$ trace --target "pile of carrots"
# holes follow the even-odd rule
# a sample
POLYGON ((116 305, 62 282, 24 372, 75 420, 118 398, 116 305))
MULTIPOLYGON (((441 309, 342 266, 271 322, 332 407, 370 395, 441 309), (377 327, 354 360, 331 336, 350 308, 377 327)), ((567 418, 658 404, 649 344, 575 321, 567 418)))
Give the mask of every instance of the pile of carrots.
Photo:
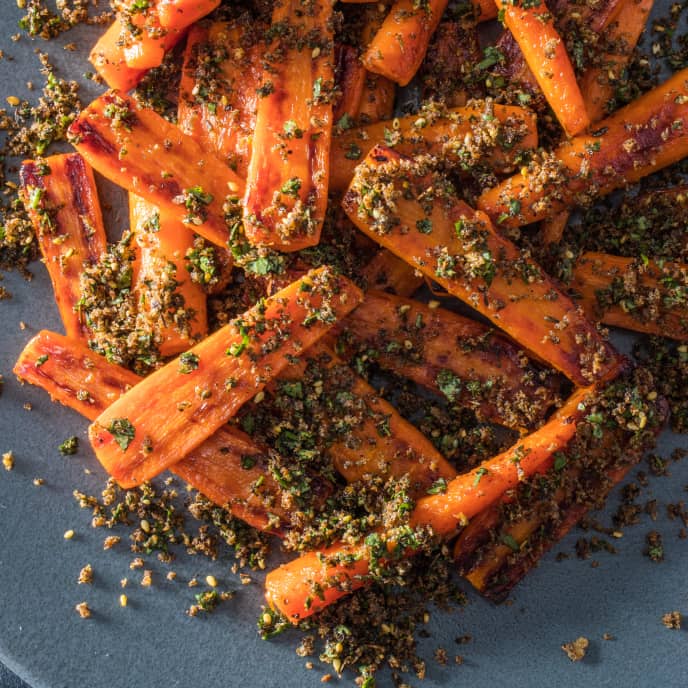
MULTIPOLYGON (((578 78, 546 2, 479 1, 473 8, 476 21, 501 20, 520 74, 545 99, 564 132, 556 148, 523 160, 537 145, 537 115, 527 107, 482 101, 392 119, 395 88, 409 83, 418 72, 448 2, 399 0, 387 4, 381 21, 366 22, 360 46, 337 45, 336 4, 330 0, 277 0, 267 26, 254 27, 255 39, 238 22, 201 20, 218 8, 221 0, 156 0, 142 5, 123 0, 121 13, 92 50, 91 61, 110 89, 80 112, 69 130, 76 152, 23 163, 20 187, 53 285, 66 336, 44 331, 27 344, 14 372, 90 419, 89 438, 99 462, 124 487, 133 487, 169 469, 251 526, 279 535, 290 528, 292 515, 280 499, 281 485, 263 468, 268 449, 230 422, 244 406, 260 403, 279 381, 300 380, 308 356, 347 366, 360 349, 383 348, 378 365, 474 411, 481 420, 521 432, 518 443, 467 473, 459 473, 437 448, 352 370, 352 391, 373 417, 387 418, 383 435, 371 419, 351 432, 357 440, 327 448, 336 472, 350 484, 366 476, 408 477, 415 504, 408 524, 448 541, 456 537, 456 560, 464 563, 523 480, 564 467, 577 476, 573 447, 593 421, 600 396, 627 374, 630 363, 601 335, 596 322, 687 339, 686 316, 678 298, 641 319, 630 313, 623 299, 598 299, 633 262, 602 254, 586 254, 574 268, 574 293, 569 292, 508 238, 509 231, 540 220, 543 243, 560 241, 570 210, 674 163, 688 154, 688 69, 613 114, 605 114, 614 79, 627 63, 649 16, 652 0, 611 0, 585 17, 592 29, 610 34, 621 47, 578 78), (327 265, 313 270, 301 263, 276 279, 280 284, 241 316, 209 335, 205 289, 190 278, 186 257, 198 235, 214 246, 229 268, 237 257, 227 250, 239 236, 261 255, 295 252, 318 245, 327 210, 335 203, 378 250, 362 276, 365 291, 327 265), (89 349, 95 326, 83 313, 80 273, 108 250, 94 178, 94 170, 129 191, 136 315, 157 322, 157 346, 166 363, 144 378, 89 349), (173 125, 127 93, 181 41, 185 43, 177 125, 173 125), (468 157, 490 167, 499 183, 480 192, 473 208, 458 196, 452 180, 468 157), (484 317, 479 321, 409 299, 425 278, 484 317), (194 70, 208 42, 221 45, 216 94, 203 100, 203 83, 194 70), (163 270, 172 270, 174 293, 186 310, 185 327, 160 305, 150 288, 163 270), (487 389, 481 397, 466 390, 487 389)), ((305 553, 267 575, 268 603, 294 624, 371 581, 368 540, 305 553)), ((613 425, 608 442, 625 463, 608 468, 609 485, 620 479, 660 428, 666 411, 655 393, 645 415, 644 443, 627 448, 636 429, 613 425)), ((496 544, 467 574, 478 589, 538 527, 537 519, 512 524, 507 546, 496 544)), ((644 287, 664 293, 685 282, 686 266, 649 263, 639 270, 644 287)), ((415 549, 388 533, 380 533, 387 558, 412 556, 415 549)), ((557 538, 581 515, 580 504, 566 504, 569 515, 557 538)))

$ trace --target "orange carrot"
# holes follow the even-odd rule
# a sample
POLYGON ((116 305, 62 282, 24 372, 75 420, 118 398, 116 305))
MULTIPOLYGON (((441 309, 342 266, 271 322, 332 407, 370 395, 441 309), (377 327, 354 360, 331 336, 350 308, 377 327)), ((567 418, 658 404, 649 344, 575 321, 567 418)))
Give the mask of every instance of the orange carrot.
POLYGON ((374 289, 380 291, 388 291, 401 296, 411 296, 423 283, 423 277, 404 261, 385 249, 380 249, 363 270, 363 276, 367 283, 368 289, 374 289))
POLYGON ((362 351, 380 366, 448 398, 453 403, 474 409, 479 418, 517 429, 536 426, 557 400, 555 379, 541 379, 523 349, 480 323, 452 312, 415 301, 374 291, 367 291, 365 301, 347 317, 337 329, 339 334, 339 350, 347 360, 362 351))
POLYGON ((225 248, 229 237, 226 215, 233 199, 237 200, 243 189, 243 181, 215 156, 207 152, 194 140, 151 110, 140 107, 131 99, 112 90, 95 100, 83 110, 70 127, 69 132, 73 145, 95 169, 112 181, 157 206, 164 213, 182 223, 213 243, 225 248))
POLYGON ((20 195, 34 226, 38 243, 52 283, 56 301, 67 335, 76 339, 88 339, 88 329, 76 308, 81 298, 80 277, 84 263, 95 263, 106 249, 107 243, 101 210, 92 170, 78 153, 51 156, 41 161, 25 161, 20 170, 21 188, 20 195))
POLYGON ((429 0, 425 3, 416 3, 412 0, 396 0, 382 26, 376 34, 362 57, 363 65, 370 71, 386 77, 402 86, 406 86, 411 80, 420 66, 427 49, 431 37, 438 25, 447 4, 447 0, 429 0))
POLYGON ((443 113, 427 112, 353 128, 332 138, 330 187, 334 190, 343 191, 350 183, 356 167, 377 144, 388 144, 398 152, 410 156, 429 154, 438 156, 458 166, 483 160, 501 172, 510 170, 523 151, 537 146, 536 115, 530 111, 516 106, 496 105, 490 101, 475 101, 468 106, 451 109, 443 113), (466 140, 480 143, 476 146, 466 145, 466 140))
POLYGON ((511 32, 521 48, 524 58, 537 80, 539 86, 567 135, 574 136, 585 130, 589 124, 584 102, 564 43, 554 26, 554 19, 543 0, 533 3, 524 1, 513 4, 506 0, 497 0, 497 6, 502 14, 505 25, 511 32))
MULTIPOLYGON (((290 522, 289 512, 280 506, 280 489, 266 469, 264 451, 239 430, 228 426, 220 429, 192 452, 173 466, 173 471, 216 504, 227 507, 232 513, 258 529, 278 532, 281 526, 288 526, 290 522)), ((77 411, 90 420, 95 420, 104 410, 141 381, 140 377, 124 368, 108 362, 82 344, 48 331, 42 331, 27 344, 14 367, 14 372, 20 380, 39 386, 50 394, 51 398, 77 411)))
POLYGON ((89 59, 98 73, 111 88, 125 92, 130 90, 136 86, 146 72, 144 69, 133 69, 127 65, 124 55, 124 50, 121 37, 123 27, 117 17, 105 33, 101 36, 91 51, 89 59))
POLYGON ((341 317, 355 307, 362 297, 361 291, 344 278, 335 276, 329 268, 322 268, 312 272, 256 306, 175 360, 153 373, 101 414, 88 430, 97 458, 122 486, 134 486, 156 475, 192 451, 235 414, 241 405, 261 391, 267 382, 279 374, 288 364, 290 357, 297 355, 314 343, 341 317))
POLYGON ((599 123, 591 134, 582 135, 562 144, 552 153, 535 160, 518 174, 483 192, 477 202, 478 207, 504 228, 517 227, 546 218, 566 208, 609 193, 680 160, 688 154, 688 70, 682 70, 660 85, 599 123))
POLYGON ((182 30, 193 24, 217 8, 220 4, 222 0, 157 0, 156 5, 157 12, 161 26, 170 29, 182 30))
MULTIPOLYGON (((444 493, 426 496, 418 500, 410 518, 410 527, 431 527, 436 536, 446 538, 524 478, 547 470, 552 463, 554 453, 562 449, 570 442, 576 431, 577 424, 585 415, 585 406, 593 390, 588 388, 576 391, 563 407, 544 425, 508 450, 485 462, 479 467, 450 481, 444 493)), ((270 606, 278 610, 293 623, 308 617, 369 582, 370 550, 365 543, 349 545, 339 543, 318 552, 309 552, 271 571, 266 578, 266 597, 270 606)), ((397 546, 394 541, 387 541, 386 547, 392 557, 397 546)), ((414 554, 412 550, 398 553, 402 556, 414 554)))
POLYGON ((614 82, 618 80, 629 61, 637 43, 646 25, 654 0, 622 0, 615 21, 607 27, 606 37, 610 45, 619 46, 615 51, 604 55, 600 66, 589 68, 581 78, 580 85, 589 119, 594 123, 602 119, 607 113, 607 106, 614 93, 614 82))
POLYGON ((556 244, 560 242, 562 238, 570 217, 570 210, 565 210, 556 214, 541 221, 540 226, 540 234, 543 245, 556 244))
POLYGON ((244 230, 248 240, 256 246, 270 246, 282 251, 295 251, 318 243, 327 205, 330 145, 332 121, 332 92, 334 84, 334 57, 332 27, 332 0, 315 0, 309 13, 302 12, 302 3, 297 0, 284 0, 275 5, 272 17, 273 27, 289 27, 289 31, 277 31, 268 53, 271 57, 264 71, 258 106, 244 201, 244 230))
POLYGON ((645 258, 634 259, 592 252, 583 254, 575 265, 571 285, 583 308, 590 318, 611 325, 645 333, 668 337, 684 341, 688 340, 688 265, 665 262, 658 263, 645 258))
POLYGON ((261 84, 262 68, 262 45, 258 43, 246 45, 252 36, 243 25, 229 22, 215 22, 211 24, 199 24, 192 27, 187 41, 181 78, 178 117, 179 127, 187 134, 198 140, 202 146, 211 150, 227 161, 240 177, 246 177, 251 151, 251 144, 255 127, 258 90, 261 84), (208 93, 207 73, 210 63, 216 71, 215 88, 208 93))
POLYGON ((377 146, 357 170, 355 178, 343 201, 343 208, 359 229, 488 318, 541 360, 548 363, 580 386, 615 374, 622 360, 554 281, 548 277, 530 257, 497 232, 486 215, 475 211, 457 198, 447 179, 420 160, 412 161, 387 148, 377 146))
POLYGON ((138 251, 138 258, 135 263, 133 286, 138 295, 139 307, 155 324, 160 336, 159 351, 162 356, 171 356, 186 350, 195 342, 207 334, 207 316, 206 297, 201 287, 192 281, 186 266, 185 254, 194 246, 194 234, 175 218, 171 218, 143 199, 133 194, 129 194, 130 225, 138 251))

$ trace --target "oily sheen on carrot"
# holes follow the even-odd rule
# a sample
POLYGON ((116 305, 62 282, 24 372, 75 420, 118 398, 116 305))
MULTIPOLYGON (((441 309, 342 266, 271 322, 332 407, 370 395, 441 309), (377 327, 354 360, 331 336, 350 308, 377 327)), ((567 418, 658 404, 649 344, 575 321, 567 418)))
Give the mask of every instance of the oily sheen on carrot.
POLYGON ((609 193, 680 160, 688 154, 688 69, 683 69, 662 84, 595 125, 593 131, 561 144, 554 152, 532 162, 520 172, 481 194, 477 201, 478 208, 489 215, 491 219, 506 228, 519 227, 548 217, 566 208, 609 193))
POLYGON ((249 163, 262 75, 262 42, 248 43, 253 35, 247 31, 245 26, 231 22, 196 23, 190 30, 184 55, 178 109, 178 126, 187 134, 198 140, 203 147, 214 152, 245 179, 249 163), (216 88, 209 93, 205 82, 209 61, 217 71, 216 88))
POLYGON ((550 364, 579 386, 616 374, 621 359, 572 301, 536 263, 496 230, 486 215, 475 211, 458 199, 447 179, 422 161, 405 158, 388 148, 376 147, 357 170, 356 175, 343 201, 343 208, 359 229, 488 318, 541 360, 550 364))
MULTIPOLYGON (((280 506, 280 489, 267 469, 263 451, 247 435, 236 428, 227 426, 220 429, 184 458, 172 466, 171 470, 216 504, 228 507, 232 514, 259 529, 275 532, 290 523, 290 514, 280 506), (247 456, 251 456, 252 462, 244 461, 247 456)), ((94 353, 84 344, 55 333, 43 330, 26 345, 14 367, 14 372, 20 380, 41 387, 56 401, 75 410, 90 420, 95 420, 104 410, 140 382, 142 378, 94 353)))
POLYGON ((274 6, 272 21, 274 39, 269 49, 260 89, 250 163, 248 169, 244 201, 244 230, 249 242, 259 246, 270 246, 282 251, 296 251, 318 243, 328 201, 329 160, 331 139, 334 78, 334 58, 332 16, 332 0, 314 0, 305 13, 300 0, 283 0, 274 6))
MULTIPOLYGON (((565 447, 575 434, 577 422, 584 416, 586 399, 592 392, 591 388, 578 389, 567 402, 547 423, 506 451, 487 461, 468 473, 460 475, 448 483, 446 493, 426 496, 418 500, 411 515, 410 524, 415 527, 430 526, 436 535, 443 538, 450 536, 522 479, 547 469, 552 462, 554 453, 565 447)), ((366 544, 336 544, 326 549, 307 553, 270 572, 266 578, 266 597, 270 606, 278 610, 293 623, 313 615, 354 590, 363 587, 369 580, 369 554, 366 544)), ((389 551, 394 550, 394 543, 387 542, 389 551)))
POLYGON ((21 188, 20 195, 33 225, 39 246, 52 283, 56 301, 67 335, 77 339, 88 338, 88 329, 76 308, 81 298, 80 277, 84 263, 95 263, 106 249, 107 242, 100 205, 92 169, 78 153, 71 153, 51 156, 39 161, 24 161, 20 171, 21 188))
POLYGON ((156 8, 160 24, 163 28, 182 30, 196 22, 217 8, 220 4, 221 0, 157 0, 156 4, 156 8))
POLYGON ((129 193, 130 226, 136 249, 136 259, 134 265, 134 289, 137 293, 139 305, 155 323, 160 336, 159 351, 162 356, 175 355, 187 349, 208 333, 206 296, 201 286, 192 281, 187 268, 186 254, 193 246, 194 234, 175 217, 171 217, 140 197, 129 193), (161 291, 172 291, 174 305, 169 310, 163 311, 161 305, 161 291))
POLYGON ((536 426, 556 401, 556 380, 550 375, 540 381, 538 373, 523 349, 484 324, 444 309, 430 306, 417 301, 376 291, 367 291, 365 300, 337 327, 339 348, 345 358, 364 352, 382 368, 393 372, 439 394, 445 394, 451 403, 472 408, 479 418, 517 429, 536 426))
POLYGON ((385 20, 362 57, 362 63, 370 71, 386 77, 402 86, 406 86, 418 70, 427 50, 430 39, 437 27, 447 4, 447 0, 429 0, 420 4, 412 0, 397 0, 391 7, 385 20))
POLYGON ((410 297, 423 284, 424 278, 415 271, 409 264, 386 249, 380 249, 375 255, 372 260, 367 263, 363 270, 363 277, 369 290, 386 291, 402 296, 410 297))
POLYGON ((226 164, 152 110, 139 107, 132 98, 114 91, 109 91, 91 103, 82 111, 69 128, 70 141, 93 168, 115 183, 158 207, 160 211, 182 223, 211 242, 225 248, 230 235, 225 218, 226 204, 243 191, 243 182, 226 164))
POLYGON ((91 51, 89 59, 98 73, 111 88, 126 92, 134 88, 146 73, 146 69, 135 69, 128 66, 125 59, 121 36, 123 28, 119 18, 116 18, 105 33, 101 35, 91 51))
POLYGON ((351 128, 332 139, 330 189, 343 192, 352 180, 356 167, 369 153, 374 146, 380 144, 390 145, 399 153, 411 156, 427 154, 439 156, 451 163, 460 163, 467 155, 473 162, 482 159, 493 168, 506 172, 512 170, 515 162, 524 151, 536 147, 538 140, 535 113, 519 107, 495 104, 490 101, 475 101, 469 106, 455 108, 442 112, 407 116, 351 128), (472 149, 466 145, 467 140, 480 141, 480 147, 472 149))
POLYGON ((356 306, 362 298, 360 290, 343 277, 337 277, 328 267, 310 272, 273 296, 261 302, 177 359, 152 374, 99 416, 89 429, 89 436, 96 455, 106 469, 124 487, 134 486, 158 474, 191 452, 235 414, 244 402, 252 398, 288 365, 290 357, 298 355, 322 337, 333 324, 356 306))
POLYGON ((517 0, 513 2, 506 0, 496 0, 497 5, 503 16, 503 22, 511 32, 520 47, 526 62, 535 76, 541 90, 567 135, 574 136, 585 130, 590 123, 585 108, 584 101, 577 83, 575 74, 563 40, 554 26, 554 18, 543 1, 532 2, 528 0, 517 0))
POLYGON ((628 329, 633 331, 662 336, 684 341, 688 340, 688 265, 672 262, 657 262, 647 259, 635 259, 594 252, 582 254, 575 264, 570 286, 579 302, 591 319, 600 321, 605 324, 628 329))

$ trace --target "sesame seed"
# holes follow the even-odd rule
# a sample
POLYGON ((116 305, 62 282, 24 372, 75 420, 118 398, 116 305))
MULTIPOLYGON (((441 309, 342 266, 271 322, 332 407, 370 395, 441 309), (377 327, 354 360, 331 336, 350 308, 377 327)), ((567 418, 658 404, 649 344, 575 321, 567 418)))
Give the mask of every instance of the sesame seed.
POLYGON ((68 529, 70 530, 65 531, 64 536, 63 534, 64 539, 69 540, 70 540, 74 537, 74 533, 75 534, 73 529, 68 529))
POLYGON ((128 599, 126 595, 125 594, 121 594, 119 598, 119 602, 121 607, 126 607, 128 603, 128 599))
POLYGON ((213 575, 208 575, 206 578, 206 583, 211 587, 217 587, 218 583, 216 579, 213 575))

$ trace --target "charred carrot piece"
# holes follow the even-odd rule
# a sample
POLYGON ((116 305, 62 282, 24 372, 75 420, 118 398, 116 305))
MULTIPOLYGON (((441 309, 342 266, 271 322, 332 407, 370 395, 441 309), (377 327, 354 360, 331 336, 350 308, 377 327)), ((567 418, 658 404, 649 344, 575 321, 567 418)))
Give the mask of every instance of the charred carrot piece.
POLYGON ((556 214, 541 221, 540 226, 540 236, 544 245, 552 244, 556 244, 560 242, 562 238, 570 217, 570 210, 565 210, 556 214))
MULTIPOLYGON (((266 470, 264 451, 239 430, 228 426, 219 430, 196 449, 172 467, 173 471, 216 504, 229 507, 232 514, 261 530, 279 531, 280 525, 289 526, 290 514, 281 507, 279 499, 280 489, 266 470)), ((20 380, 40 387, 49 393, 52 399, 75 410, 90 420, 94 420, 108 407, 143 379, 124 368, 108 362, 81 343, 48 331, 41 331, 23 350, 14 368, 14 372, 20 380)))
POLYGON ((523 0, 514 4, 506 0, 497 0, 498 8, 502 14, 505 25, 511 32, 520 47, 526 62, 535 76, 541 90, 568 136, 574 136, 585 130, 591 124, 586 113, 584 101, 577 83, 575 74, 564 43, 554 25, 554 17, 549 11, 543 0, 533 3, 523 0))
POLYGON ((533 112, 514 106, 496 105, 490 101, 485 101, 449 110, 444 114, 422 114, 403 117, 354 128, 334 137, 332 142, 330 186, 332 190, 343 191, 351 182, 357 165, 368 155, 375 145, 386 144, 399 153, 411 156, 429 154, 438 156, 456 165, 484 160, 497 170, 506 171, 512 169, 517 158, 523 151, 537 146, 536 116, 533 112), (466 145, 466 141, 474 141, 476 145, 466 145))
POLYGON ((190 26, 217 8, 220 4, 222 0, 158 0, 155 5, 161 26, 170 29, 182 30, 190 26))
POLYGON ((243 190, 243 181, 214 155, 205 150, 193 139, 149 109, 139 107, 131 98, 110 90, 86 107, 71 125, 69 131, 71 143, 96 170, 115 183, 158 207, 165 215, 174 218, 208 240, 224 248, 229 238, 229 232, 225 216, 233 199, 237 199, 243 190))
POLYGON ((125 59, 122 35, 122 25, 117 17, 105 33, 100 37, 90 53, 89 60, 93 65, 98 73, 111 88, 126 92, 135 87, 147 71, 143 69, 134 69, 128 66, 125 59))
POLYGON ((492 220, 507 228, 522 226, 545 218, 574 205, 609 193, 680 160, 688 154, 688 70, 682 70, 661 85, 640 97, 598 124, 592 133, 579 136, 562 144, 551 154, 546 154, 497 186, 487 190, 477 199, 478 208, 489 215, 492 220))
POLYGON ((57 304, 67 335, 76 339, 86 339, 89 335, 87 326, 82 320, 76 307, 81 298, 80 277, 84 263, 96 263, 106 248, 107 243, 101 210, 92 169, 78 153, 51 156, 41 161, 25 161, 20 169, 21 189, 20 194, 35 229, 37 240, 51 280, 57 304))
POLYGON ((528 255, 521 253, 512 243, 497 232, 486 215, 475 211, 457 199, 446 178, 421 161, 412 161, 387 148, 376 147, 357 171, 353 182, 343 201, 343 208, 359 229, 488 318, 541 360, 548 363, 580 386, 615 374, 622 360, 575 305, 528 255))
POLYGON ((427 50, 430 39, 437 27, 447 4, 447 0, 430 0, 424 3, 416 3, 412 0, 397 0, 391 8, 383 24, 372 40, 362 57, 363 65, 371 72, 380 74, 402 86, 406 86, 418 70, 427 50))
POLYGON ((361 291, 344 278, 335 276, 329 268, 321 268, 310 273, 256 306, 147 378, 102 413, 90 427, 89 434, 96 455, 108 472, 123 486, 134 486, 156 475, 191 452, 235 414, 244 402, 253 397, 288 365, 290 357, 298 355, 323 336, 334 323, 357 305, 362 297, 361 291))
POLYGON ((285 0, 275 5, 272 18, 275 37, 268 54, 274 56, 264 71, 260 90, 250 164, 248 169, 244 202, 244 230, 249 242, 259 246, 271 246, 282 251, 296 251, 318 243, 327 205, 330 145, 332 124, 332 94, 334 83, 334 59, 332 24, 332 0, 315 0, 307 13, 299 0, 285 0))
POLYGON ((657 262, 644 258, 633 259, 606 254, 590 252, 582 255, 575 264, 571 286, 581 305, 591 319, 635 331, 688 341, 688 266, 679 263, 657 262))
POLYGON ((338 328, 340 349, 347 360, 362 351, 382 367, 446 397, 452 402, 475 410, 479 418, 517 429, 530 428, 539 424, 548 410, 556 404, 555 380, 548 376, 541 376, 522 349, 484 325, 449 311, 381 292, 367 291, 365 300, 338 328))
POLYGON ((385 249, 380 249, 364 269, 363 275, 369 289, 388 292, 407 297, 412 295, 423 283, 423 277, 417 273, 409 264, 385 249))
POLYGON ((208 333, 206 297, 201 287, 192 281, 187 268, 186 253, 193 248, 194 234, 176 218, 172 218, 160 212, 156 206, 133 194, 129 194, 130 226, 138 249, 134 269, 134 289, 138 295, 140 310, 156 323, 156 329, 160 335, 159 351, 162 356, 171 356, 181 353, 208 333))
POLYGON ((473 9, 475 19, 479 22, 488 21, 492 19, 496 19, 498 15, 498 11, 496 3, 492 0, 472 0, 471 2, 473 9))
POLYGON ((215 152, 229 164, 241 178, 245 178, 251 153, 251 144, 255 127, 258 95, 262 74, 262 45, 247 43, 250 36, 244 26, 228 22, 215 22, 211 24, 197 24, 190 30, 183 62, 178 111, 178 126, 187 134, 199 141, 203 147, 215 152), (207 83, 209 64, 215 72, 214 87, 210 91, 207 83))
MULTIPOLYGON (((450 481, 443 493, 425 496, 417 501, 410 520, 411 527, 431 527, 435 535, 442 538, 450 537, 463 525, 524 478, 547 470, 554 460, 554 454, 565 447, 575 434, 577 425, 585 415, 586 404, 591 397, 593 388, 577 390, 563 407, 542 427, 505 452, 485 462, 479 467, 450 481)), ((271 571, 266 578, 266 597, 270 605, 294 623, 308 617, 369 582, 370 551, 365 543, 349 545, 339 543, 319 552, 309 552, 271 571)), ((396 543, 389 541, 385 545, 391 556, 396 548, 396 543)), ((413 555, 413 550, 396 553, 401 556, 413 555)))
POLYGON ((584 98, 589 119, 594 123, 602 119, 607 113, 607 106, 614 93, 614 82, 619 79, 623 70, 628 63, 647 22, 654 0, 624 0, 620 5, 616 19, 608 26, 606 34, 610 45, 618 46, 617 51, 604 55, 601 66, 589 68, 581 78, 580 87, 584 98))
POLYGON ((421 496, 440 479, 446 481, 455 477, 456 471, 425 436, 406 420, 367 383, 348 369, 345 363, 334 354, 325 344, 318 342, 309 349, 306 355, 297 363, 285 369, 279 377, 279 382, 303 380, 307 365, 315 365, 317 370, 328 370, 335 380, 342 378, 342 390, 364 405, 366 409, 359 423, 352 423, 350 434, 345 440, 334 442, 327 451, 336 470, 350 483, 360 480, 366 475, 402 477, 408 475, 410 492, 413 497, 421 496))

